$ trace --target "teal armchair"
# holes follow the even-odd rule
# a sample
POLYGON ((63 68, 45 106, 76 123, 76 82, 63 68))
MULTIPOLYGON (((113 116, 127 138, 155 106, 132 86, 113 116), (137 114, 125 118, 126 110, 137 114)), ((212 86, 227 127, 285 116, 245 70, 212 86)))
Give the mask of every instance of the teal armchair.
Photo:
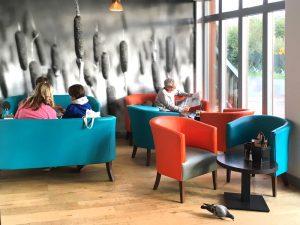
POLYGON ((170 112, 160 111, 159 108, 150 106, 135 105, 131 105, 127 107, 131 124, 131 129, 133 141, 133 147, 132 158, 136 158, 135 157, 137 150, 137 148, 142 148, 147 149, 147 158, 146 165, 150 167, 151 157, 151 150, 154 149, 154 143, 152 134, 149 122, 152 118, 160 116, 179 116, 180 114, 176 112, 170 112))
MULTIPOLYGON (((273 195, 276 196, 276 177, 287 172, 288 170, 288 160, 289 138, 291 127, 291 123, 287 120, 279 117, 267 115, 253 115, 239 118, 227 124, 227 148, 242 144, 251 141, 251 139, 255 138, 259 132, 263 132, 268 141, 271 148, 271 152, 270 156, 272 160, 276 161, 278 165, 278 169, 274 175, 272 185, 273 183, 273 195)), ((230 171, 226 174, 228 175, 227 180, 230 181, 230 171)), ((287 182, 286 180, 283 181, 287 182)))

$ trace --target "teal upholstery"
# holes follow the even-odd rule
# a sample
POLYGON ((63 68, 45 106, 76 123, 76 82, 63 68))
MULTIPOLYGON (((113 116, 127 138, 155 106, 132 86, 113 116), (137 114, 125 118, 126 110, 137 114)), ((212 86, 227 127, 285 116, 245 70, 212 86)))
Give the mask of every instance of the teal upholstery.
MULTIPOLYGON (((18 108, 19 102, 27 97, 26 95, 19 95, 17 96, 12 96, 5 99, 4 100, 4 101, 8 101, 10 104, 10 108, 7 113, 10 114, 15 114, 18 108)), ((59 105, 66 109, 69 104, 71 104, 71 100, 69 95, 54 95, 54 101, 56 105, 59 105)), ((91 96, 87 96, 88 99, 91 106, 94 111, 99 112, 100 112, 100 104, 98 101, 98 100, 91 96)))
POLYGON ((160 111, 159 108, 150 106, 136 105, 131 105, 127 107, 131 123, 131 128, 134 148, 137 147, 144 148, 148 150, 154 149, 154 143, 152 134, 149 122, 152 118, 159 116, 179 116, 180 114, 176 112, 172 112, 160 111))
MULTIPOLYGON (((116 159, 116 141, 115 137, 116 119, 113 115, 107 117, 95 118, 93 127, 89 129, 86 128, 81 118, 67 119, 51 119, 53 120, 26 119, 0 120, 0 141, 1 145, 0 152, 0 169, 10 170, 17 169, 40 168, 48 167, 67 166, 103 163, 109 163, 116 159)), ((17 100, 21 100, 24 98, 11 97, 7 99, 13 107, 18 105, 17 100)), ((66 97, 59 96, 57 103, 65 107, 68 103, 66 97)), ((100 105, 95 98, 92 99, 96 101, 92 103, 94 111, 100 108, 100 105)))
POLYGON ((245 143, 256 137, 259 132, 263 132, 267 139, 271 148, 271 158, 276 161, 278 165, 278 169, 275 176, 277 176, 288 171, 288 157, 289 141, 289 137, 291 126, 290 122, 287 120, 279 117, 267 115, 253 115, 239 118, 227 124, 227 148, 228 148, 245 143))

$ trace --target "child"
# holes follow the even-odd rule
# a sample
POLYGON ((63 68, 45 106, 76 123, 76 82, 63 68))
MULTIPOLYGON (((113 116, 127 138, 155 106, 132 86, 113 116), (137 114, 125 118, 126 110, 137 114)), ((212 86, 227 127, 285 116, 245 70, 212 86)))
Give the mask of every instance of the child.
POLYGON ((85 91, 83 86, 79 84, 76 84, 69 87, 68 92, 71 98, 72 102, 67 108, 62 118, 81 118, 86 115, 86 111, 87 109, 91 109, 91 105, 90 105, 86 96, 85 95, 85 91))

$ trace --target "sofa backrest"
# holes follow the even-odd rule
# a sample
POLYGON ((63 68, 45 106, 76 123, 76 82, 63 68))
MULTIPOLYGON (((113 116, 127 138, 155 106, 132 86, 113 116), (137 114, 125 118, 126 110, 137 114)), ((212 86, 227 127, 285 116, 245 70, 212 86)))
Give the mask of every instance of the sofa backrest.
POLYGON ((113 115, 107 117, 95 118, 93 127, 89 129, 86 128, 81 118, 70 119, 66 120, 62 119, 43 120, 29 119, 7 120, 0 120, 0 141, 1 145, 0 152, 0 169, 17 169, 36 168, 62 166, 81 165, 109 162, 115 159, 116 155, 115 150, 116 140, 115 135, 116 119, 113 115))
MULTIPOLYGON (((7 113, 11 114, 15 114, 18 108, 19 103, 27 97, 26 95, 19 95, 17 96, 12 96, 5 99, 4 100, 4 101, 8 101, 10 104, 10 108, 7 113)), ((63 108, 67 108, 68 105, 71 104, 71 100, 69 95, 54 95, 54 101, 56 105, 59 105, 63 107, 63 108)), ((98 100, 94 97, 90 96, 87 96, 87 97, 92 108, 95 112, 99 112, 100 110, 100 104, 98 100)))

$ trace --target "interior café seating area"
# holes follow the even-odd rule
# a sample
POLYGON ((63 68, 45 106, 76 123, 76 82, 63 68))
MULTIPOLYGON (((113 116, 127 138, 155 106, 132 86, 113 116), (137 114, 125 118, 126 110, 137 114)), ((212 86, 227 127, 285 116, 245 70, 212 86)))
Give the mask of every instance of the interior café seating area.
POLYGON ((103 225, 210 224, 220 225, 225 223, 285 225, 300 224, 300 122, 298 101, 300 95, 298 70, 300 46, 300 1, 292 0, 66 0, 0 0, 0 225, 40 225, 99 224, 103 225))

